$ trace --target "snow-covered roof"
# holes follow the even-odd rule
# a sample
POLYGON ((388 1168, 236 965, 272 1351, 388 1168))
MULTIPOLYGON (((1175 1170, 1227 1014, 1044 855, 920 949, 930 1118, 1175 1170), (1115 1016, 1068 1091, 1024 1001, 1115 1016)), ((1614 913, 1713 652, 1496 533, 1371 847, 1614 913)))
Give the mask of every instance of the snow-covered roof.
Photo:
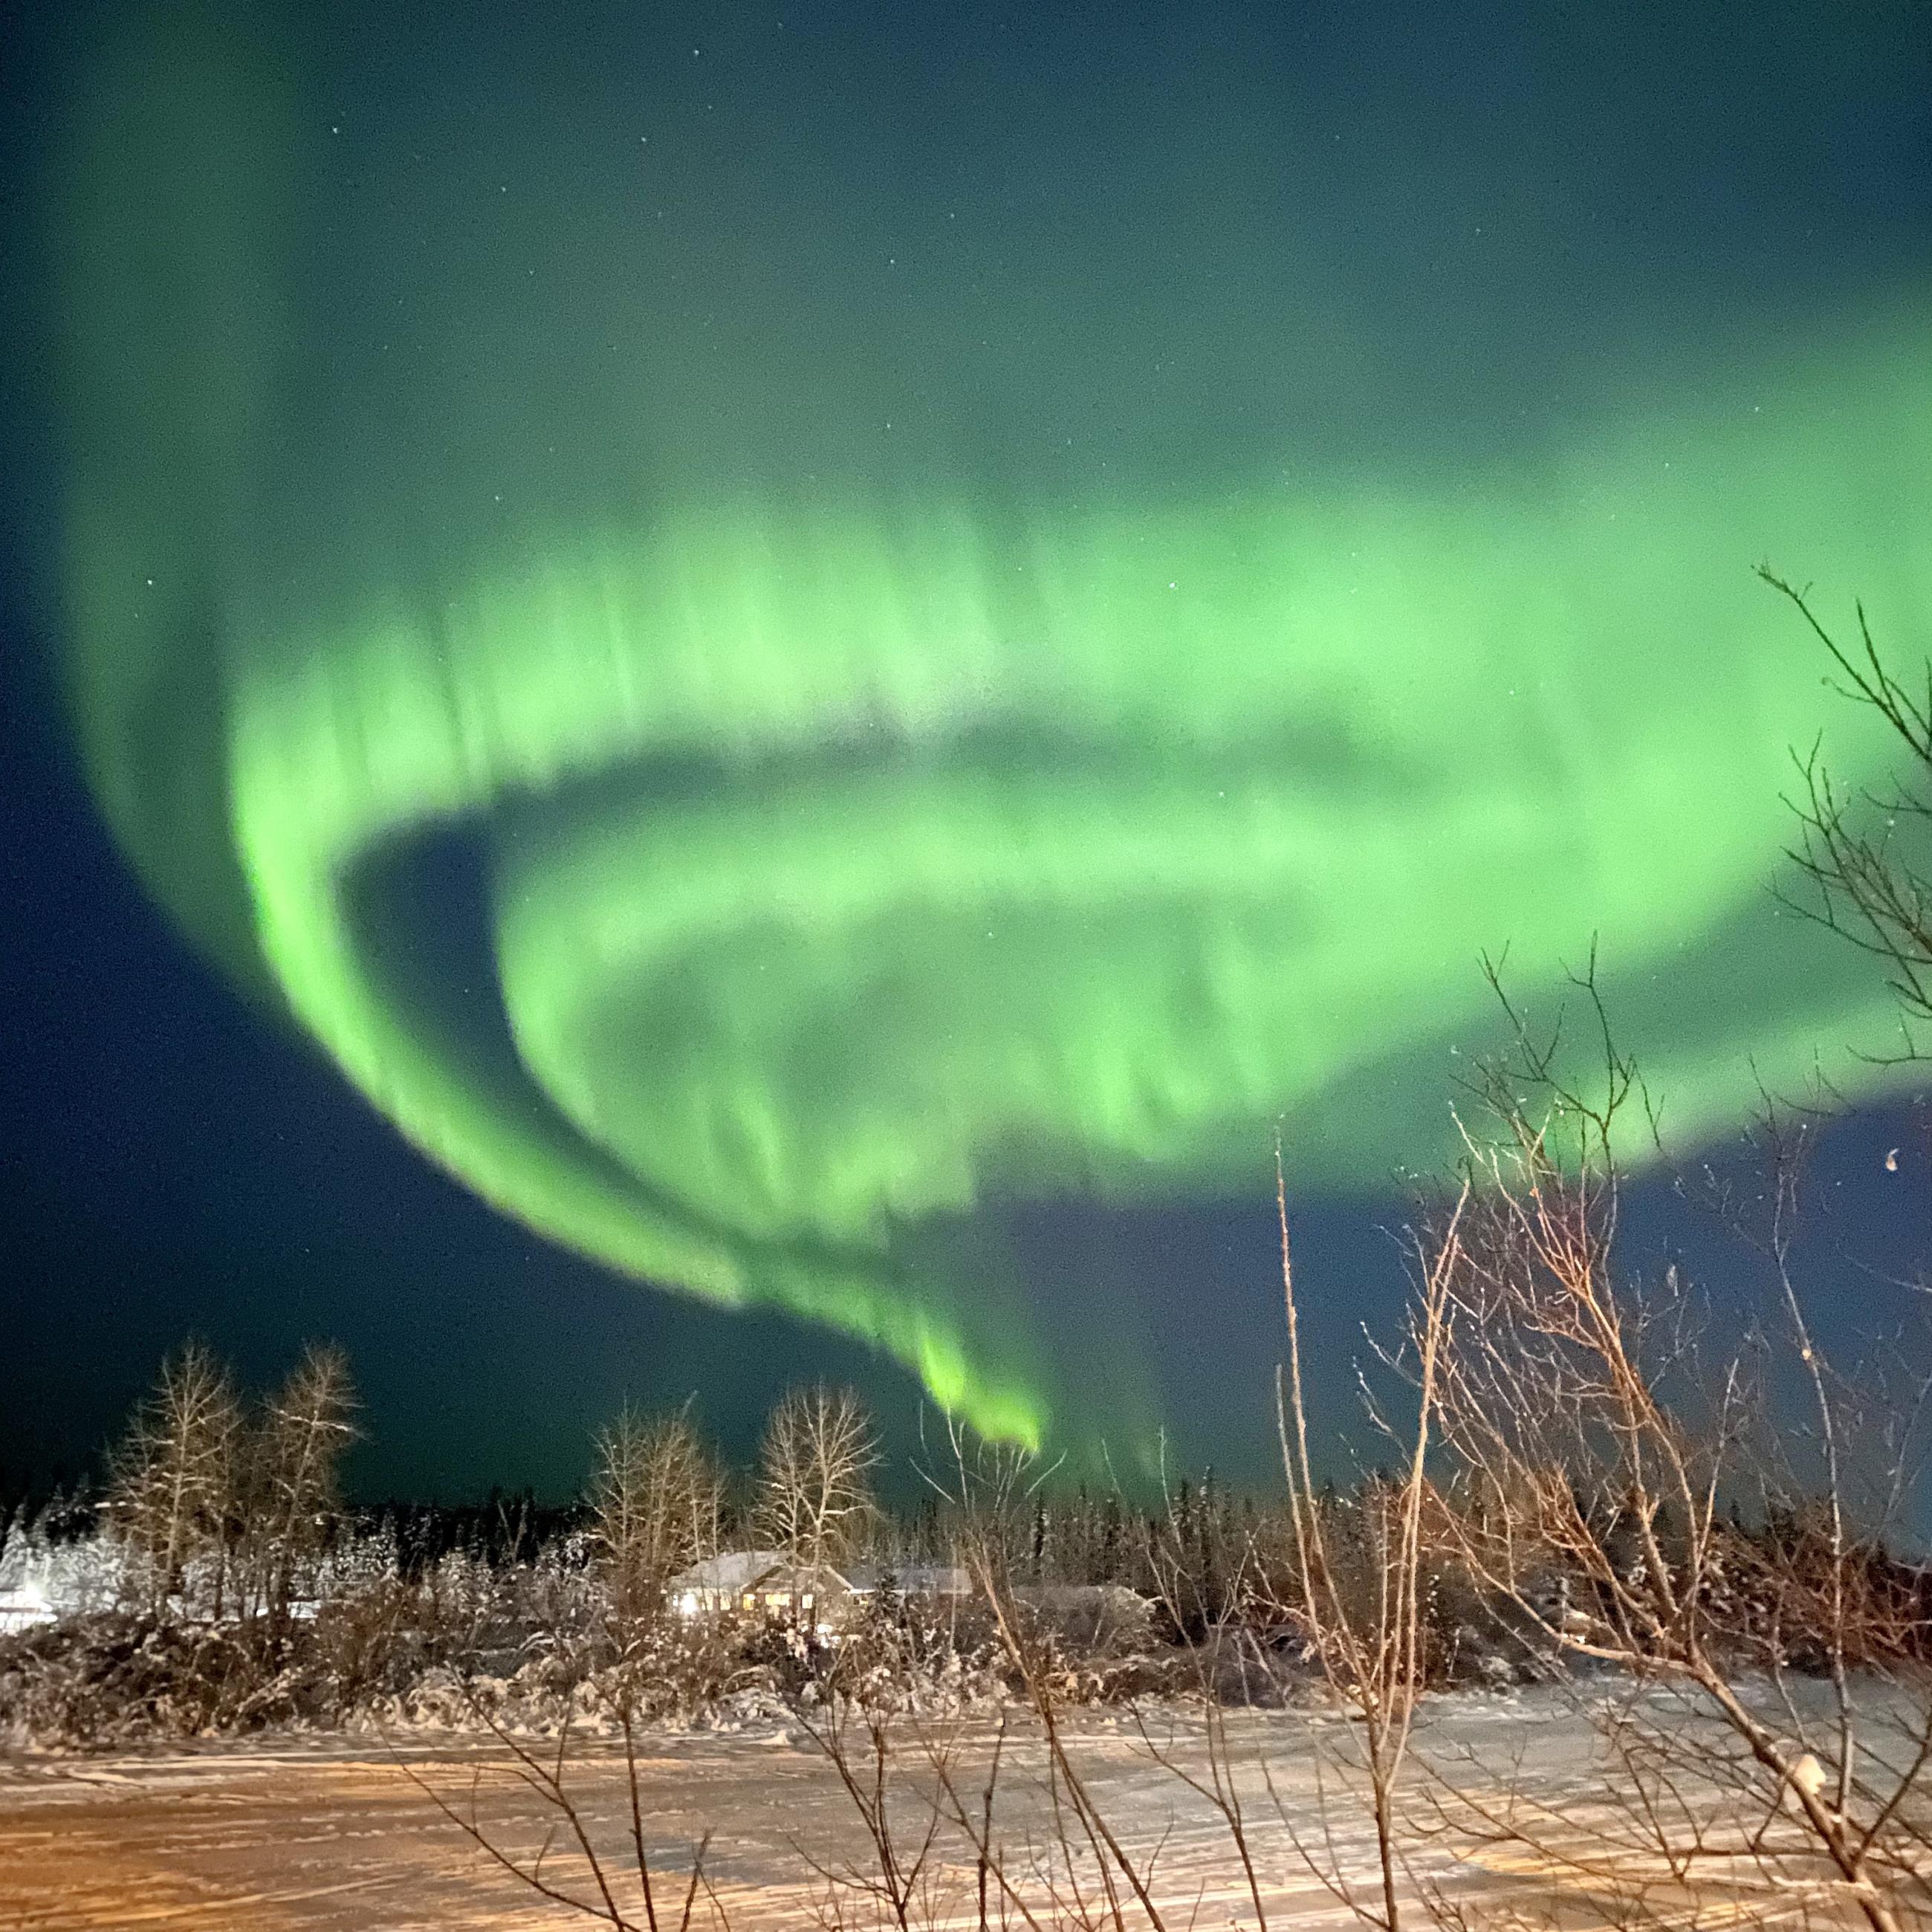
POLYGON ((734 1597, 760 1588, 789 1588, 805 1574, 788 1552, 770 1550, 741 1550, 723 1552, 694 1565, 674 1580, 670 1587, 674 1592, 711 1593, 734 1597))
POLYGON ((956 1564, 914 1562, 901 1564, 866 1564, 856 1566, 844 1573, 846 1580, 854 1592, 863 1594, 874 1591, 889 1576, 901 1594, 910 1596, 963 1596, 972 1594, 971 1577, 965 1569, 956 1564))
POLYGON ((695 1564, 673 1580, 670 1587, 674 1595, 692 1594, 735 1598, 758 1592, 866 1594, 873 1592, 888 1574, 902 1592, 910 1595, 970 1595, 971 1583, 966 1570, 955 1565, 917 1563, 902 1565, 862 1564, 838 1569, 813 1569, 782 1550, 754 1550, 726 1552, 695 1564))

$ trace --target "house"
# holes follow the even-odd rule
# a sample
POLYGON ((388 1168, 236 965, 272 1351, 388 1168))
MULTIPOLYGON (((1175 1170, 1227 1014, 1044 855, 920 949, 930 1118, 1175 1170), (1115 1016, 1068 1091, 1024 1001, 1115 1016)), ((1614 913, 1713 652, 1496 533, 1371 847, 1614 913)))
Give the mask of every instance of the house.
POLYGON ((902 1598, 962 1598, 973 1595, 974 1588, 969 1573, 961 1565, 946 1564, 914 1562, 902 1564, 867 1564, 854 1566, 844 1574, 851 1592, 858 1596, 870 1595, 888 1577, 902 1598))
POLYGON ((871 1595, 889 1575, 902 1596, 964 1597, 972 1594, 966 1571, 954 1565, 922 1564, 902 1565, 856 1564, 842 1570, 804 1565, 784 1550, 740 1550, 724 1552, 695 1564, 672 1580, 668 1594, 678 1616, 686 1619, 736 1611, 809 1618, 820 1625, 836 1623, 855 1603, 871 1595))
POLYGON ((10 1635, 55 1620, 57 1612, 45 1577, 29 1575, 0 1586, 0 1636, 10 1635))
POLYGON ((740 1550, 724 1552, 693 1565, 672 1580, 668 1596, 678 1615, 687 1619, 735 1611, 792 1616, 820 1615, 833 1594, 849 1594, 849 1587, 835 1571, 809 1570, 784 1551, 740 1550))
POLYGON ((54 1544, 31 1528, 10 1533, 0 1553, 0 1635, 14 1634, 62 1618, 110 1608, 121 1593, 126 1558, 121 1546, 105 1537, 54 1544))

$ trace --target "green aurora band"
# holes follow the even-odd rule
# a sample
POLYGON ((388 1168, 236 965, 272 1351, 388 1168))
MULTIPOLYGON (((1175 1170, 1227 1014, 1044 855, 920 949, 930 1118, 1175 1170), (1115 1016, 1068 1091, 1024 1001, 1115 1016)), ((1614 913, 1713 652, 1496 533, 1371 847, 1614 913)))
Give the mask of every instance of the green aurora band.
MULTIPOLYGON (((967 1264, 953 1237, 991 1202, 1229 1196, 1259 1184, 1278 1121, 1298 1190, 1370 1186, 1444 1156, 1454 1066, 1496 1036, 1478 958, 1508 946, 1511 984, 1534 1002, 1600 938, 1604 986, 1679 1148, 1708 1138, 1819 1072, 1869 1092, 1892 1009, 1864 962, 1776 906, 1793 748, 1826 730, 1835 773, 1876 784, 1891 754, 1882 732, 1824 690, 1817 653, 1748 568, 1760 556, 1865 601, 1882 635, 1921 639, 1932 616, 1932 305, 1817 320, 1604 404, 1558 448, 1471 464, 1451 478, 1334 466, 1210 490, 1015 492, 994 507, 938 466, 916 486, 728 487, 668 463, 649 504, 586 511, 567 494, 490 542, 375 533, 277 413, 290 328, 273 269, 287 188, 262 161, 273 94, 247 66, 173 46, 104 82, 65 164, 73 232, 64 298, 67 683, 89 777, 118 837, 154 892, 239 983, 280 1004, 416 1146, 530 1228, 629 1275, 728 1306, 772 1304, 872 1342, 987 1434, 1028 1442, 1091 1426, 1102 1404, 1052 1358, 1024 1285, 967 1264)), ((1151 1412, 1130 1361, 1106 1401, 1151 1412)))

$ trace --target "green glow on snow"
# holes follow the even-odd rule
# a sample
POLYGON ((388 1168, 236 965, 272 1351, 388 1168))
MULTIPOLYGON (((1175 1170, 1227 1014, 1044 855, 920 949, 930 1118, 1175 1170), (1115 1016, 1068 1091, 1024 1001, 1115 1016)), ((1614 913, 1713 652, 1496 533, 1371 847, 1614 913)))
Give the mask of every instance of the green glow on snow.
MULTIPOLYGON (((628 1274, 726 1305, 776 1304, 886 1348, 982 1431, 1026 1442, 1098 1406, 1051 1366, 1016 1286, 950 1276, 920 1231, 1012 1198, 1227 1195, 1257 1184, 1279 1120, 1298 1188, 1370 1186, 1445 1151, 1450 1058, 1494 1037, 1477 958, 1508 946, 1511 985, 1534 998, 1600 935, 1606 988, 1679 1146, 1720 1132, 1821 1064, 1856 1091, 1874 1078, 1846 1050, 1882 1042, 1892 1009, 1862 961, 1775 910, 1792 748, 1826 728, 1840 773, 1881 777, 1885 742, 1822 689, 1816 652, 1748 570, 1758 557, 1864 596, 1886 634, 1922 638, 1932 600, 1932 310, 1840 321, 1605 410, 1562 453, 1473 464, 1453 481, 1320 475, 1227 490, 1030 498, 994 515, 943 475, 920 493, 665 488, 652 510, 526 528, 461 568, 332 554, 333 593, 305 614, 279 611, 248 543, 267 404, 244 364, 274 318, 239 312, 226 341, 184 316, 149 331, 131 364, 83 260, 70 292, 70 686, 92 783, 154 892, 240 980, 267 988, 415 1144, 531 1228, 628 1274), (495 987, 444 985, 408 910, 455 852, 474 873, 495 987)), ((217 264, 262 250, 268 215, 178 243, 217 264)), ((293 491, 312 548, 343 550, 314 488, 293 491)))

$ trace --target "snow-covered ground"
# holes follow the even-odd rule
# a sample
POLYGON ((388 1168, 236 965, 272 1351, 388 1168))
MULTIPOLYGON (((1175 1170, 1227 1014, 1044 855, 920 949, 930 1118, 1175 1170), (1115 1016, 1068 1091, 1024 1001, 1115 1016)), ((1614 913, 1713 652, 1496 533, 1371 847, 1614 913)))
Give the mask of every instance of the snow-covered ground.
MULTIPOLYGON (((550 1820, 529 1793, 498 1774, 506 1754, 488 1742, 414 1733, 394 1748, 370 1738, 214 1744, 99 1759, 26 1756, 0 1760, 0 1925, 37 1928, 154 1928, 404 1932, 421 1928, 538 1928, 592 1922, 535 1897, 488 1862, 424 1795, 431 1786, 512 1847, 533 1851, 550 1820)), ((796 1729, 774 1720, 730 1733, 652 1734, 639 1778, 648 1850, 662 1874, 683 1871, 694 1840, 712 1834, 697 1923, 750 1932, 820 1922, 827 1871, 864 1863, 865 1838, 825 1756, 796 1729)), ((1538 1808, 1544 1853, 1438 1838, 1414 1846, 1411 1882, 1439 1882, 1498 1904, 1526 1892, 1544 1904, 1572 1882, 1560 1870, 1562 1840, 1588 1838, 1605 1788, 1601 1746, 1586 1716, 1554 1693, 1528 1692, 1497 1700, 1459 1696, 1432 1706, 1418 1735, 1423 1756, 1472 1792, 1514 1792, 1538 1808)), ((1129 1714, 1082 1715, 1070 1748, 1102 1814, 1134 1857, 1151 1864, 1151 1888, 1171 1928, 1253 1925, 1257 1914, 1221 1818, 1149 1746, 1196 1778, 1209 1772, 1208 1740, 1198 1713, 1163 1712, 1141 1732, 1129 1714)), ((1342 1719, 1278 1712, 1231 1720, 1228 1758, 1238 1767, 1263 1902, 1270 1927, 1343 1922, 1348 1915, 1310 1869, 1310 1860, 1366 1886, 1376 1865, 1366 1816, 1336 1780, 1354 1734, 1342 1719)), ((1015 1882, 1042 1886, 1053 1836, 1038 1738, 1017 1730, 1008 1744, 995 1824, 1015 1882)), ((596 1840, 628 1870, 628 1804, 621 1757, 602 1738, 584 1743, 566 1775, 596 1840)), ((924 1923, 977 1923, 970 1848, 954 1828, 940 1834, 924 1923)), ((991 1753, 992 1726, 977 1718, 949 1746, 957 1788, 977 1808, 991 1753)), ((908 1740, 901 1844, 916 1845, 934 1774, 908 1740)), ((545 1874, 576 1890, 586 1876, 560 1854, 545 1874)), ((871 1906, 847 1899, 843 1924, 872 1924, 871 1906)))

